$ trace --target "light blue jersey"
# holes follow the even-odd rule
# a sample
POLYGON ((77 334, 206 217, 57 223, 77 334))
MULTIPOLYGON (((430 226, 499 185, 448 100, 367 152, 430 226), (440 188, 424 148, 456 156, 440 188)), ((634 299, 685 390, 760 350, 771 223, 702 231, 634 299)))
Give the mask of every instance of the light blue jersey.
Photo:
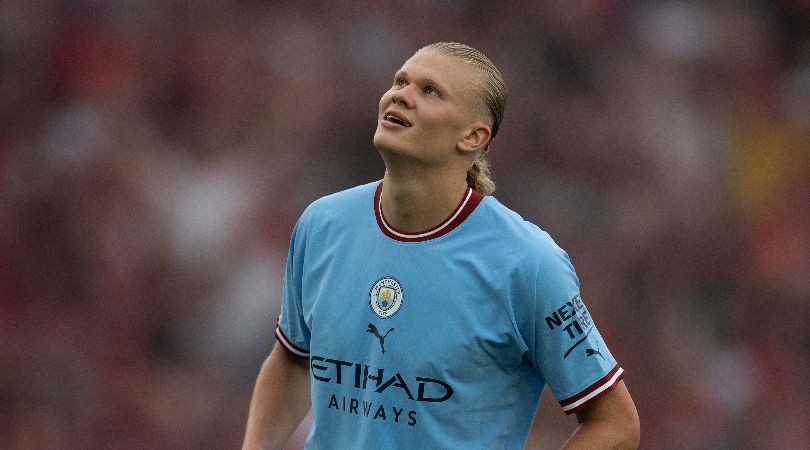
POLYGON ((403 233, 387 224, 380 207, 380 181, 318 199, 303 213, 293 233, 286 272, 282 311, 276 336, 287 349, 310 360, 312 412, 314 419, 306 447, 315 449, 516 448, 524 447, 543 386, 548 385, 566 413, 575 412, 614 387, 624 374, 608 350, 580 296, 578 279, 566 253, 544 232, 495 200, 470 190, 456 210, 442 225, 422 233, 403 233))

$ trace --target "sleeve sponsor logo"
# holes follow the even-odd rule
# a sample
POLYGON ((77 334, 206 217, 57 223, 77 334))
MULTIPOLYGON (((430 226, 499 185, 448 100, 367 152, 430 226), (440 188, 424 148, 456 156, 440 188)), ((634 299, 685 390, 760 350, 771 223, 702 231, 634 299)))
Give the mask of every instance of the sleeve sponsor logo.
MULTIPOLYGON (((557 330, 565 333, 571 342, 571 347, 563 354, 563 359, 567 358, 573 351, 576 348, 585 341, 587 337, 594 328, 594 324, 590 314, 582 300, 581 296, 578 292, 571 300, 560 306, 550 315, 545 317, 545 322, 549 330, 557 330)), ((586 356, 591 356, 595 354, 602 356, 597 347, 596 351, 586 352, 586 356)))

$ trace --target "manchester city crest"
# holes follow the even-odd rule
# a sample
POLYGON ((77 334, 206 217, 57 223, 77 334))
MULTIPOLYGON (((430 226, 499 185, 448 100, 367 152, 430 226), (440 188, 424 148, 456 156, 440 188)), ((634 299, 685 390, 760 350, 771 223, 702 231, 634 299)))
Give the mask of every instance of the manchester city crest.
POLYGON ((372 310, 379 317, 385 319, 392 316, 401 308, 403 301, 403 293, 401 284, 394 277, 383 277, 376 282, 372 287, 369 294, 369 303, 372 310))

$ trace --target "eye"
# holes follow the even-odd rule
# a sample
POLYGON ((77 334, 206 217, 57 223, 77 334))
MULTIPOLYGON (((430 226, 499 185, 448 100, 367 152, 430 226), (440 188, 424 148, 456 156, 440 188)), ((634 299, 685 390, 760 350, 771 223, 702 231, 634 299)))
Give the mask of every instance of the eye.
POLYGON ((425 94, 438 97, 441 96, 440 92, 435 88, 432 86, 427 85, 423 90, 425 94))
POLYGON ((408 82, 403 78, 395 78, 394 83, 394 87, 401 89, 402 88, 406 86, 407 86, 408 82))

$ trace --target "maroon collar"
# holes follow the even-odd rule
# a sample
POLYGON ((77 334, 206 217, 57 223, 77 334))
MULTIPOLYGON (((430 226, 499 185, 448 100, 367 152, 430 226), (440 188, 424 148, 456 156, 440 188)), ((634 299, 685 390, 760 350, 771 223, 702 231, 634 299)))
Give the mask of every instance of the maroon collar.
POLYGON ((393 239, 404 242, 417 242, 431 240, 447 234, 461 224, 475 209, 482 200, 484 196, 475 190, 468 188, 461 202, 456 208, 442 223, 437 226, 425 231, 412 233, 402 231, 395 228, 386 221, 383 214, 381 203, 382 182, 381 181, 376 190, 374 198, 374 204, 375 216, 380 229, 387 236, 393 239))

